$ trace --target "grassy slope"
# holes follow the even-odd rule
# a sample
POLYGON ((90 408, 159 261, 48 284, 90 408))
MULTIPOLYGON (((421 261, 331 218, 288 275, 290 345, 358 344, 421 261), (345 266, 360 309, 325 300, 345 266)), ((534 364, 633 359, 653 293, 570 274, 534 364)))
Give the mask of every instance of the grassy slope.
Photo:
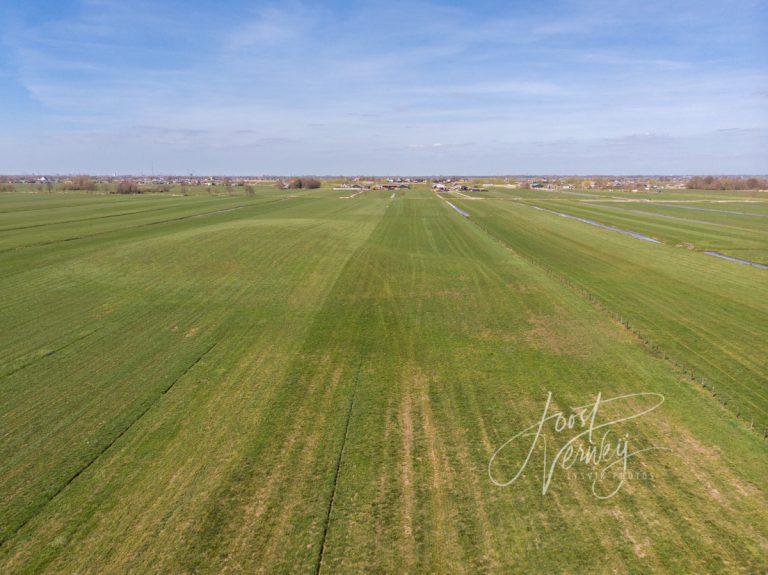
POLYGON ((428 193, 413 191, 390 202, 387 194, 366 194, 355 200, 301 198, 269 209, 265 206, 144 228, 113 231, 105 238, 28 248, 29 269, 15 253, 15 275, 1 289, 22 308, 16 320, 39 334, 33 349, 53 334, 63 334, 50 347, 98 330, 0 380, 0 419, 11 422, 1 444, 53 441, 47 460, 31 447, 0 478, 5 491, 14 485, 29 492, 20 509, 5 498, 1 525, 38 513, 0 549, 0 570, 68 572, 212 572, 400 570, 473 571, 758 570, 766 553, 766 445, 698 389, 676 378, 666 363, 650 356, 633 337, 542 271, 518 257, 428 193), (620 496, 602 503, 591 497, 587 480, 560 477, 545 498, 532 470, 521 485, 501 490, 488 482, 485 467, 493 449, 538 416, 548 389, 560 405, 581 403, 597 392, 661 391, 668 397, 663 408, 629 428, 637 448, 656 444, 674 450, 645 457, 639 466, 656 474, 655 480, 631 482, 620 496), (49 503, 49 492, 117 437, 116 441, 49 503), (32 481, 40 464, 48 484, 32 481))

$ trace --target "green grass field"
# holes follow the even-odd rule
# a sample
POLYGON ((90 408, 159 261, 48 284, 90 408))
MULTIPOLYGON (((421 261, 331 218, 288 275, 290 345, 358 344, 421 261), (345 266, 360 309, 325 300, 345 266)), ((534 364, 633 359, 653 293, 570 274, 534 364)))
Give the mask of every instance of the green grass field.
MULTIPOLYGON (((714 209, 740 213, 704 212, 678 208, 672 221, 663 216, 676 209, 659 204, 614 203, 607 208, 578 200, 550 200, 540 191, 538 197, 523 201, 496 199, 455 202, 473 215, 473 220, 505 245, 540 265, 600 304, 613 317, 626 322, 657 353, 662 354, 715 395, 733 413, 763 431, 768 423, 768 271, 703 255, 702 250, 710 249, 757 262, 768 261, 768 203, 725 204, 748 207, 746 211, 718 207, 724 204, 706 204, 714 209), (643 233, 662 241, 654 244, 531 208, 534 206, 581 217, 625 230, 643 233), (701 215, 722 220, 716 228, 698 221, 701 215)), ((671 206, 697 206, 701 204, 679 203, 671 206)), ((706 198, 709 194, 701 193, 696 199, 706 198)))
MULTIPOLYGON (((396 192, 370 191, 350 199, 326 188, 295 192, 259 188, 254 196, 193 194, 189 196, 7 193, 0 197, 0 573, 356 573, 360 572, 511 573, 756 573, 768 570, 768 444, 762 431, 768 423, 768 271, 707 257, 698 246, 763 261, 768 248, 764 218, 604 201, 584 202, 569 196, 495 188, 480 199, 446 198, 471 216, 465 218, 425 187, 396 192), (656 448, 631 459, 632 475, 614 497, 599 499, 592 494, 592 476, 559 470, 544 495, 540 452, 517 483, 499 488, 488 476, 489 459, 505 442, 540 418, 549 392, 554 406, 563 410, 604 398, 644 392, 664 395, 664 404, 641 418, 616 424, 615 433, 630 439, 633 451, 656 448), (653 235, 664 243, 653 244, 534 209, 534 205, 653 235)), ((496 474, 511 476, 526 451, 515 447, 497 460, 496 474)), ((638 397, 605 408, 616 419, 648 407, 638 397)))

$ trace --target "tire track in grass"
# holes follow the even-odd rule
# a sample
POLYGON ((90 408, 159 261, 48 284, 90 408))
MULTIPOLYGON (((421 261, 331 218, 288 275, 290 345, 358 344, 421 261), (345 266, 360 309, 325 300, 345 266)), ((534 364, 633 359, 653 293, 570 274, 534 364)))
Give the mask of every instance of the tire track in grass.
POLYGON ((423 373, 417 372, 411 384, 413 386, 405 393, 412 393, 419 413, 420 432, 425 452, 431 490, 429 501, 434 512, 434 533, 437 551, 441 560, 441 570, 454 573, 460 565, 468 560, 458 539, 458 531, 455 527, 457 516, 457 510, 451 499, 451 490, 455 480, 448 459, 444 442, 434 416, 428 391, 429 383, 423 373))
POLYGON ((216 341, 208 347, 176 378, 158 394, 154 400, 142 411, 121 431, 110 441, 105 445, 84 465, 67 480, 46 500, 14 529, 10 531, 6 537, 0 540, 0 549, 11 540, 30 522, 39 514, 71 484, 84 473, 137 424, 169 391, 207 355, 215 348, 220 341, 216 341))
POLYGON ((328 506, 325 518, 318 556, 314 572, 317 575, 321 572, 326 542, 334 504, 340 470, 349 434, 349 426, 359 383, 360 375, 363 362, 363 358, 361 357, 354 380, 345 422, 343 438, 335 466, 334 475, 328 506))
POLYGON ((13 368, 9 371, 5 372, 0 372, 0 381, 36 363, 54 355, 59 352, 62 351, 70 346, 75 344, 99 331, 102 328, 97 328, 66 343, 59 347, 52 350, 48 350, 17 367, 13 368))
MULTIPOLYGON (((500 560, 497 548, 497 542, 486 504, 482 499, 483 490, 477 474, 468 474, 468 481, 470 488, 471 503, 470 508, 474 512, 471 518, 468 513, 466 517, 475 522, 481 536, 482 558, 484 568, 492 572, 497 572, 500 568, 500 560)), ((469 448, 465 433, 459 425, 445 425, 458 461, 463 469, 472 469, 473 465, 472 454, 469 448)), ((459 422, 462 409, 472 409, 471 404, 467 405, 462 402, 456 402, 448 408, 454 411, 454 421, 459 422)), ((478 416, 477 423, 479 427, 483 426, 482 420, 478 416)), ((450 398, 448 402, 452 402, 455 398, 450 398)))
POLYGON ((403 430, 401 439, 403 454, 403 459, 400 472, 400 479, 403 490, 403 503, 402 507, 403 525, 403 534, 407 543, 404 553, 407 567, 411 570, 415 567, 416 559, 416 552, 414 546, 413 530, 415 501, 413 460, 414 446, 413 402, 410 393, 404 393, 400 409, 399 420, 403 430))

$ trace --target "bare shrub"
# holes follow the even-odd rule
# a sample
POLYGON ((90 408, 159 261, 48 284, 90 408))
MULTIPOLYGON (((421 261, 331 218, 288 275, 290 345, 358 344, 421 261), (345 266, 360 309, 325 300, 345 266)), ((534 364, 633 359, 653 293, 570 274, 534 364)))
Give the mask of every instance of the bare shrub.
POLYGON ((96 181, 90 177, 85 175, 81 175, 73 177, 73 178, 63 186, 65 190, 78 191, 95 191, 97 187, 96 181))
POLYGON ((10 180, 0 179, 0 192, 12 192, 16 189, 14 185, 10 180))
POLYGON ((117 186, 116 193, 121 194, 137 194, 142 193, 137 183, 131 180, 122 180, 117 186))

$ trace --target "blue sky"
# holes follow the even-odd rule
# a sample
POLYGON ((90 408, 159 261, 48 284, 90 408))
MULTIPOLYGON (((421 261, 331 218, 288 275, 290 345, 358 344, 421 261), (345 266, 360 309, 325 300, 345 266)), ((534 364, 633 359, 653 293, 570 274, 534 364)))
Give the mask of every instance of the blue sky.
POLYGON ((509 174, 768 173, 768 3, 743 1, 454 1, 450 2, 344 1, 309 2, 88 0, 0 1, 0 173, 399 174, 509 174))

